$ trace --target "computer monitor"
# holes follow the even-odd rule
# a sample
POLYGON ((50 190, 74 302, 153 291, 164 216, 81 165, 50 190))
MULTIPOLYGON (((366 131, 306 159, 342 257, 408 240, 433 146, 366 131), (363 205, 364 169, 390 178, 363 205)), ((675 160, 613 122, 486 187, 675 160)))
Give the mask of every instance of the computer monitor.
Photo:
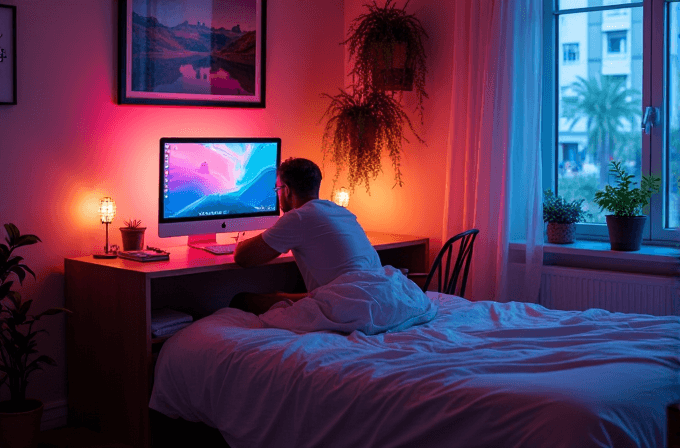
POLYGON ((277 220, 280 213, 278 197, 274 190, 276 183, 276 171, 280 163, 282 141, 277 138, 160 138, 159 237, 189 236, 189 246, 216 241, 216 233, 264 229, 269 227, 277 220))

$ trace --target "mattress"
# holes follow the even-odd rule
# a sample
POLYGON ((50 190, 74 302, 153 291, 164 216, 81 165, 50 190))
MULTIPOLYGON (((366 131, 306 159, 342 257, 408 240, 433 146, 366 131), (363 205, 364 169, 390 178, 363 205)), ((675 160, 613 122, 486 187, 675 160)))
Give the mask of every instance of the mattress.
POLYGON ((680 400, 680 316, 661 317, 607 312, 603 310, 573 311, 549 310, 539 305, 522 303, 471 302, 459 297, 427 293, 438 306, 437 316, 427 323, 396 332, 367 335, 357 330, 349 334, 327 331, 296 333, 285 329, 265 328, 258 317, 235 309, 224 308, 178 332, 164 344, 157 361, 150 407, 170 417, 203 422, 218 429, 232 448, 251 447, 501 447, 665 447, 667 404, 680 400))

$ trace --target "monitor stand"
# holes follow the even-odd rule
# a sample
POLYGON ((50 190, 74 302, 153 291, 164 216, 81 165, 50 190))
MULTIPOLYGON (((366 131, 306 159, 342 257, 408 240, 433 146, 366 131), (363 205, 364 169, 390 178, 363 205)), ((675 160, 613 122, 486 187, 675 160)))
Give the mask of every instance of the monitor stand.
POLYGON ((217 244, 216 239, 216 234, 206 234, 202 235, 192 235, 188 236, 188 241, 187 246, 195 248, 202 249, 208 246, 215 245, 217 244))

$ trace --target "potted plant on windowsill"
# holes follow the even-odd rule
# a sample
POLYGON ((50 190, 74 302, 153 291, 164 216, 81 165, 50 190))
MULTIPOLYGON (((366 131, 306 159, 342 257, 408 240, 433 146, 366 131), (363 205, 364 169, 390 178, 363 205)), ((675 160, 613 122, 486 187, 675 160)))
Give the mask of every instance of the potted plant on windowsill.
POLYGON ((640 250, 644 227, 648 217, 643 214, 643 209, 649 204, 652 194, 658 193, 661 178, 653 175, 642 177, 641 186, 637 188, 630 188, 635 184, 632 180, 633 175, 627 173, 621 166, 620 162, 612 161, 610 171, 617 179, 617 186, 606 185, 604 190, 596 191, 594 201, 601 209, 610 211, 612 215, 606 215, 606 219, 611 247, 612 250, 625 251, 635 251, 640 250))
POLYGON ((11 289, 14 283, 12 276, 16 277, 21 285, 28 272, 35 278, 35 274, 29 267, 22 263, 23 257, 14 255, 14 250, 20 247, 34 244, 41 241, 37 236, 29 234, 23 236, 14 224, 4 224, 7 235, 5 244, 0 244, 0 386, 7 384, 11 399, 0 403, 0 444, 3 448, 26 447, 36 447, 40 427, 43 405, 40 400, 26 398, 27 381, 30 374, 37 370, 41 370, 43 365, 57 365, 53 359, 44 355, 37 356, 36 336, 46 330, 36 330, 34 326, 42 317, 71 311, 61 308, 52 308, 35 315, 29 314, 33 300, 21 300, 20 293, 11 289))
POLYGON ((575 234, 575 224, 585 219, 587 215, 582 209, 582 205, 584 199, 568 202, 563 198, 553 193, 551 189, 544 191, 543 214, 543 219, 547 224, 547 234, 548 242, 554 244, 569 244, 574 242, 575 234))
POLYGON ((138 250, 142 250, 144 245, 144 234, 147 227, 140 227, 141 223, 141 220, 132 219, 128 220, 124 220, 125 227, 120 227, 122 238, 123 251, 138 250))

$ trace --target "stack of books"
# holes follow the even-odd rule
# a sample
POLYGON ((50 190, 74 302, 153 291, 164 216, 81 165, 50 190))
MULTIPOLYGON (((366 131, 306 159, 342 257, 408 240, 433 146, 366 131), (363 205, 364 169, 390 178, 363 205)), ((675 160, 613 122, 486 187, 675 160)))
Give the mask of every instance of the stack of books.
POLYGON ((191 315, 166 307, 152 311, 151 320, 152 337, 162 337, 169 336, 192 323, 193 319, 191 315))
POLYGON ((169 253, 158 249, 156 250, 144 250, 122 251, 117 252, 118 257, 131 260, 143 262, 154 261, 158 261, 169 260, 169 253))

